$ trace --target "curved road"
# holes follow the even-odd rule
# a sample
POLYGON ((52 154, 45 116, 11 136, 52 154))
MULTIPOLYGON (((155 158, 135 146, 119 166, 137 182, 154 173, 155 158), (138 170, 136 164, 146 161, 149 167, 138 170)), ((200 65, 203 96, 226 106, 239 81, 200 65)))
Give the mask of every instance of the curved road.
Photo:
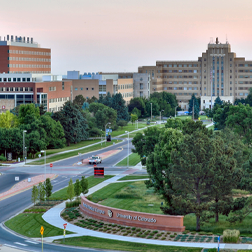
MULTIPOLYGON (((3 227, 2 223, 25 209, 31 205, 31 189, 30 189, 0 201, 0 244, 4 244, 24 250, 29 251, 41 251, 41 243, 26 238, 8 231, 3 227)), ((47 164, 47 171, 58 175, 57 179, 52 180, 53 192, 58 190, 67 186, 70 178, 74 181, 84 175, 87 177, 93 175, 93 166, 87 165, 83 165, 79 166, 75 165, 80 157, 74 157, 61 161, 55 162, 52 170, 47 164)), ((16 183, 14 177, 19 175, 20 181, 29 177, 35 176, 39 174, 44 174, 44 166, 20 166, 16 167, 4 167, 0 169, 1 176, 0 177, 0 193, 9 189, 16 183)), ((114 145, 98 151, 96 151, 81 155, 81 159, 85 159, 91 156, 91 155, 100 154, 110 150, 122 150, 116 154, 105 159, 101 165, 104 166, 106 175, 113 175, 120 174, 128 169, 125 167, 112 167, 119 161, 127 156, 128 152, 128 142, 127 139, 121 143, 114 145)), ((45 252, 54 251, 69 251, 70 247, 48 244, 44 244, 43 248, 45 252)), ((99 250, 84 248, 71 248, 71 252, 88 251, 101 251, 99 250)), ((133 147, 130 144, 130 149, 133 147)))

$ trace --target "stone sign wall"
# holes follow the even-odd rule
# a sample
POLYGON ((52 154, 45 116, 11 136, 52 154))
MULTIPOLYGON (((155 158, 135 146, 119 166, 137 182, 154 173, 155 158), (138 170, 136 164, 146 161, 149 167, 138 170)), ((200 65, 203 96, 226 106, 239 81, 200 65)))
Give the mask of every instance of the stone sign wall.
POLYGON ((80 210, 85 214, 94 218, 105 221, 122 225, 139 227, 142 228, 155 229, 159 230, 174 231, 180 232, 185 230, 185 227, 183 225, 183 220, 184 216, 177 216, 165 215, 153 214, 123 210, 100 205, 92 202, 88 200, 82 196, 81 201, 80 210))

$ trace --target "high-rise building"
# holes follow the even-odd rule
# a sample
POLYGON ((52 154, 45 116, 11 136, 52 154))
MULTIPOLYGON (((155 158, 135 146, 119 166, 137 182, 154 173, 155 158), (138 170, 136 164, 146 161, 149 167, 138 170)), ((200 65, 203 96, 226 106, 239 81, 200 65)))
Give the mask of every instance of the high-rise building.
POLYGON ((11 35, 11 36, 7 35, 7 37, 2 40, 0 39, 0 73, 51 73, 51 49, 45 48, 41 48, 39 44, 33 41, 33 38, 25 37, 19 37, 11 35))
POLYGON ((211 41, 208 45, 206 52, 203 52, 201 57, 193 61, 157 61, 155 66, 147 66, 139 67, 138 72, 141 73, 149 73, 151 76, 151 93, 166 91, 176 95, 178 102, 182 109, 187 109, 189 100, 194 93, 196 97, 201 97, 201 109, 212 107, 216 98, 219 96, 221 100, 228 102, 233 103, 236 98, 246 98, 252 85, 252 61, 247 61, 243 58, 236 57, 235 53, 231 51, 231 46, 226 40, 226 43, 220 43, 217 37, 215 42, 211 41))

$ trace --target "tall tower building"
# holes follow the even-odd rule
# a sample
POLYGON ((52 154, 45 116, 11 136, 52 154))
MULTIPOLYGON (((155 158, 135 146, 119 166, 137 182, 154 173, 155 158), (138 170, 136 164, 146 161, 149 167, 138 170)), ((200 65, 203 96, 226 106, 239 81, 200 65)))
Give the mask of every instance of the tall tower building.
POLYGON ((41 48, 39 44, 33 41, 33 38, 25 37, 19 37, 11 35, 11 36, 8 35, 2 40, 0 36, 0 73, 51 73, 51 49, 45 48, 41 48))

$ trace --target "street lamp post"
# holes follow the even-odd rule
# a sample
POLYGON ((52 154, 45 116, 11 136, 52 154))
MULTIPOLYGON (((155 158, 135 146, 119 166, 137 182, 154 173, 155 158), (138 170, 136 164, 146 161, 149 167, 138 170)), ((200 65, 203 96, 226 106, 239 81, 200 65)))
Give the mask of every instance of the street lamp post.
POLYGON ((27 153, 27 147, 25 147, 25 163, 26 165, 27 153))
POLYGON ((109 122, 105 125, 105 146, 106 144, 106 128, 108 124, 112 124, 109 122))
POLYGON ((176 106, 175 109, 175 119, 176 117, 176 110, 178 106, 176 106))
POLYGON ((162 119, 161 113, 165 110, 161 110, 160 113, 160 122, 162 119))
POLYGON ((151 105, 151 122, 152 120, 152 103, 150 103, 151 105))
POLYGON ((125 131, 125 133, 128 133, 128 150, 127 163, 127 168, 129 168, 129 131, 125 131))
POLYGON ((102 145, 102 128, 101 130, 101 147, 102 145))
POLYGON ((41 150, 41 153, 45 153, 45 165, 44 163, 45 169, 45 177, 44 175, 45 179, 46 182, 46 151, 45 150, 41 150))
POLYGON ((25 154, 24 156, 25 150, 25 134, 27 131, 28 130, 23 130, 23 159, 25 162, 24 158, 25 154))

